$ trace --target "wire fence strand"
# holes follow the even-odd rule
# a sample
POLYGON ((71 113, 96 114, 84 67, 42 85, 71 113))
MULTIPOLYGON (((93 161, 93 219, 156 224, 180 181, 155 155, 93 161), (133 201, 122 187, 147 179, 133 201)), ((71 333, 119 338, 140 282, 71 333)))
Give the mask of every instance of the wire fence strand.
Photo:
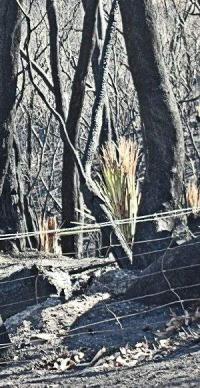
POLYGON ((116 219, 111 222, 110 221, 101 223, 82 224, 78 227, 73 227, 60 229, 48 230, 47 231, 39 230, 32 232, 16 233, 4 234, 0 234, 0 240, 21 239, 27 237, 33 237, 38 235, 47 234, 56 234, 59 236, 66 235, 70 236, 98 231, 102 228, 110 226, 114 224, 118 226, 127 224, 131 224, 134 222, 138 223, 154 221, 175 217, 179 217, 188 215, 196 213, 200 211, 200 207, 193 208, 189 207, 189 208, 178 209, 164 212, 150 214, 142 216, 137 216, 136 218, 116 219))
MULTIPOLYGON (((155 276, 162 275, 166 282, 166 288, 158 292, 150 293, 146 293, 134 297, 111 301, 100 300, 98 306, 93 306, 93 310, 102 310, 113 317, 98 320, 66 329, 66 333, 58 334, 51 334, 56 338, 70 338, 87 335, 91 335, 91 329, 93 335, 102 335, 106 333, 116 332, 118 333, 129 330, 133 332, 141 332, 142 328, 139 326, 134 327, 124 326, 124 320, 127 320, 155 312, 170 307, 180 305, 183 311, 182 317, 188 318, 190 315, 186 314, 185 303, 200 302, 200 298, 183 298, 180 296, 186 294, 179 292, 185 290, 200 287, 200 282, 184 285, 178 285, 174 288, 167 276, 172 272, 178 272, 190 269, 200 268, 200 263, 177 266, 170 268, 164 268, 165 257, 168 251, 180 250, 186 246, 188 247, 200 244, 200 241, 194 241, 196 240, 171 247, 173 240, 170 236, 140 241, 137 241, 136 244, 146 244, 154 242, 158 242, 164 240, 170 240, 168 247, 164 249, 147 250, 142 253, 136 254, 133 257, 149 255, 156 253, 164 254, 161 257, 161 269, 150 273, 140 273, 133 279, 139 281, 145 278, 152 278, 155 276), (118 314, 110 309, 114 306, 121 307, 124 303, 129 304, 128 308, 132 308, 133 303, 144 301, 170 292, 176 300, 171 300, 167 303, 162 304, 147 308, 141 305, 141 309, 138 311, 130 312, 126 314, 118 314), (114 328, 106 328, 95 330, 99 326, 113 323, 114 321, 118 326, 114 328)), ((0 287, 10 283, 22 281, 22 283, 30 279, 35 280, 33 293, 34 297, 21 300, 0 305, 0 313, 5 309, 17 305, 24 304, 28 305, 33 304, 37 305, 42 301, 52 296, 50 293, 40 296, 38 293, 38 278, 44 276, 38 272, 36 275, 25 276, 14 279, 0 280, 0 287)), ((190 208, 177 210, 137 217, 137 222, 150 222, 173 217, 183 216, 194 213, 194 209, 190 208)), ((112 223, 108 222, 107 223, 91 224, 81 226, 81 233, 86 233, 98 230, 103 227, 112 226, 112 223)), ((50 234, 55 233, 59 236, 64 235, 79 234, 79 228, 73 228, 50 230, 44 233, 50 234)), ((4 239, 23 238, 27 236, 31 237, 41 233, 41 231, 32 232, 17 234, 8 234, 0 235, 0 240, 4 239)), ((2 343, 0 346, 0 351, 11 347, 15 347, 16 343, 2 343)), ((118 226, 134 221, 131 219, 126 219, 122 220, 114 220, 118 226)), ((158 326, 161 324, 165 324, 166 320, 151 322, 151 327, 158 326)), ((80 266, 90 264, 94 259, 80 260, 80 266)), ((77 264, 67 266, 66 271, 70 271, 77 270, 77 264)), ((33 341, 30 337, 30 343, 33 344, 43 339, 39 338, 33 341)), ((110 248, 121 244, 119 244, 101 247, 101 249, 110 248)), ((0 337, 7 334, 7 331, 0 333, 0 337)), ((105 265, 115 263, 114 259, 105 265)), ((120 260, 127 259, 126 255, 120 260)), ((0 365, 4 363, 0 359, 0 365)), ((53 258, 52 261, 57 260, 57 258, 53 258)), ((60 296, 56 295, 58 301, 60 296)), ((200 210, 198 207, 195 211, 200 210)), ((5 364, 9 364, 6 360, 5 364)), ((15 362, 20 363, 20 360, 15 362)))
MULTIPOLYGON (((160 274, 161 274, 164 272, 168 272, 182 270, 193 268, 196 268, 200 266, 200 263, 195 263, 197 264, 193 264, 182 266, 178 266, 176 267, 163 269, 163 271, 157 271, 150 273, 146 274, 142 274, 142 273, 137 276, 138 279, 142 279, 142 278, 154 276, 160 274)), ((39 276, 43 277, 42 273, 40 274, 32 275, 4 281, 0 280, 0 286, 4 284, 11 283, 23 280, 33 279, 39 276)), ((66 268, 67 271, 71 271, 77 269, 77 265, 73 266, 70 266, 66 268)), ((170 248, 169 250, 177 249, 181 248, 185 246, 184 244, 181 245, 174 248, 170 248)), ((200 242, 198 242, 191 244, 187 244, 187 246, 195 245, 196 244, 200 244, 200 242)), ((127 256, 123 256, 125 257, 122 257, 122 260, 127 258, 127 256)), ((91 259, 87 262, 90 263, 91 263, 92 259, 91 259)), ((107 265, 109 266, 112 262, 109 262, 107 265)), ((146 254, 150 254, 150 252, 146 252, 146 254)), ((82 268, 81 263, 80 264, 80 268, 82 268)), ((113 263, 115 263, 115 260, 113 260, 113 263)), ((95 257, 94 260, 96 260, 95 257)), ((0 307, 1 309, 1 304, 0 307)))

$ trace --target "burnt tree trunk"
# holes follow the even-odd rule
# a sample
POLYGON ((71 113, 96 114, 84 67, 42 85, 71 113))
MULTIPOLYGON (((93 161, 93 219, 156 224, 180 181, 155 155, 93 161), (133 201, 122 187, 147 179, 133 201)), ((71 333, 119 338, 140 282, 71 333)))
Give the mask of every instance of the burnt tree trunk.
MULTIPOLYGON (((49 103, 37 85, 34 81, 31 70, 29 76, 34 87, 42 100, 59 121, 61 128, 63 140, 65 145, 74 159, 69 162, 72 167, 76 164, 78 170, 81 183, 81 190, 83 194, 85 203, 95 217, 97 222, 104 223, 109 221, 109 224, 103 229, 109 237, 113 234, 113 245, 111 249, 120 267, 128 267, 131 263, 132 253, 119 229, 114 222, 110 213, 101 197, 100 197, 98 188, 92 178, 91 174, 92 164, 98 148, 100 135, 102 126, 102 109, 104 104, 110 58, 113 40, 113 36, 116 26, 117 0, 113 1, 108 23, 101 61, 101 69, 99 86, 94 105, 92 116, 92 121, 87 143, 83 158, 83 163, 80 159, 79 153, 74 144, 74 138, 76 139, 78 135, 78 127, 84 99, 86 79, 89 65, 95 42, 94 33, 95 35, 95 22, 98 6, 98 1, 90 0, 88 3, 84 20, 83 33, 78 63, 72 87, 72 93, 69 108, 68 116, 66 124, 63 118, 49 103)), ((41 72, 35 63, 34 68, 41 77, 41 72)), ((27 59, 31 62, 29 55, 27 55, 27 59)), ((27 23, 29 32, 30 33, 29 23, 27 23)))
MULTIPOLYGON (((50 29, 51 61, 52 74, 54 85, 54 91, 56 103, 56 109, 66 124, 66 128, 71 142, 76 149, 78 148, 79 122, 82 110, 85 92, 86 79, 91 58, 94 46, 94 40, 96 19, 99 0, 89 0, 87 4, 83 28, 83 33, 78 63, 73 82, 72 91, 68 114, 66 112, 66 108, 64 104, 59 56, 58 26, 56 13, 55 0, 47 0, 47 11, 50 29)), ((77 215, 76 208, 79 208, 80 189, 79 176, 73 154, 71 148, 66 141, 65 136, 61 129, 61 134, 64 144, 63 160, 62 179, 62 224, 63 228, 69 228, 73 226, 72 222, 77 221, 77 215)), ((75 256, 77 251, 77 236, 62 236, 62 250, 69 255, 75 256)))
MULTIPOLYGON (((98 91, 100 79, 101 65, 102 54, 106 35, 106 22, 104 14, 103 4, 102 0, 100 0, 98 9, 98 13, 96 22, 95 35, 95 45, 92 57, 92 69, 94 77, 96 91, 98 91)), ((111 116, 111 109, 108 95, 106 92, 105 99, 102 114, 102 125, 99 142, 100 153, 103 145, 107 142, 112 140, 116 142, 118 138, 117 130, 114 126, 114 123, 111 116)), ((107 254, 108 246, 110 245, 111 239, 109 235, 102 230, 101 235, 102 240, 101 246, 102 244, 102 248, 100 251, 101 255, 105 257, 107 254)), ((83 6, 85 11, 87 4, 87 0, 82 0, 83 6)))
MULTIPOLYGON (((182 204, 184 161, 185 156, 183 130, 177 104, 169 80, 162 53, 158 28, 155 2, 152 0, 119 0, 122 22, 130 69, 138 97, 143 125, 143 139, 146 161, 146 167, 145 178, 142 190, 142 197, 140 209, 140 215, 150 214, 170 209, 170 210, 180 208, 182 204)), ((146 222, 137 227, 136 240, 154 239, 157 235, 155 223, 150 222, 146 222)), ((138 244, 134 251, 141 253, 138 261, 140 266, 145 266, 149 263, 150 255, 142 256, 142 253, 159 247, 163 248, 163 244, 147 243, 149 244, 138 244)), ((166 230, 159 234, 166 236, 170 230, 169 226, 166 225, 159 230, 166 230)))
MULTIPOLYGON (((104 13, 103 4, 102 0, 100 0, 98 9, 98 13, 96 22, 95 35, 95 45, 92 57, 92 68, 94 76, 95 85, 96 91, 99 86, 99 79, 100 67, 104 42, 106 34, 106 23, 104 13)), ((113 122, 111 115, 110 104, 108 96, 106 96, 104 106, 103 108, 102 127, 100 138, 100 147, 107 142, 112 140, 116 141, 118 137, 118 134, 113 122)), ((88 0, 82 0, 84 11, 86 8, 88 0)))
POLYGON ((131 263, 131 252, 128 245, 120 231, 119 227, 115 223, 111 215, 104 202, 99 195, 98 189, 92 179, 92 169, 94 160, 98 149, 102 127, 102 115, 107 89, 107 83, 110 60, 113 45, 114 35, 116 30, 118 10, 118 4, 117 0, 114 0, 111 8, 103 47, 101 60, 99 68, 99 75, 98 86, 92 112, 91 126, 89 132, 83 159, 83 163, 87 184, 83 181, 81 187, 83 193, 85 202, 88 208, 92 210, 92 213, 98 222, 110 221, 111 226, 100 228, 109 242, 112 236, 112 242, 114 246, 111 246, 111 251, 114 255, 120 267, 128 267, 131 263))
POLYGON ((0 3, 0 49, 1 53, 0 60, 0 194, 2 194, 4 183, 8 168, 9 162, 9 158, 12 148, 14 132, 11 128, 14 121, 15 113, 14 109, 16 93, 17 77, 17 71, 20 36, 20 29, 16 28, 20 17, 17 5, 12 6, 13 1, 2 1, 0 3))
MULTIPOLYGON (((94 77, 96 90, 98 90, 99 84, 99 79, 102 54, 105 39, 106 35, 106 23, 104 13, 103 4, 102 0, 101 0, 99 5, 98 12, 97 24, 96 29, 96 42, 94 52, 92 58, 92 66, 94 77)), ((102 127, 100 135, 99 144, 100 152, 101 154, 102 147, 108 142, 114 141, 116 142, 118 138, 118 134, 117 129, 114 125, 111 114, 111 108, 108 93, 106 93, 105 98, 102 115, 102 127)), ((100 253, 104 258, 107 254, 108 245, 109 247, 111 242, 111 238, 102 228, 101 235, 101 243, 102 247, 101 248, 100 253)))
MULTIPOLYGON (((17 4, 11 0, 0 0, 0 50, 1 54, 0 59, 0 229, 1 233, 14 233, 27 231, 27 222, 32 223, 31 217, 29 211, 29 206, 24 195, 24 186, 20 166, 20 153, 15 124, 15 117, 16 111, 15 106, 19 52, 20 38, 21 33, 20 28, 20 23, 21 13, 17 4), (28 222, 25 217, 25 208, 29 218, 28 222)), ((16 241, 0 240, 0 249, 12 249, 16 247, 20 249, 24 248, 26 243, 24 238, 16 241)))

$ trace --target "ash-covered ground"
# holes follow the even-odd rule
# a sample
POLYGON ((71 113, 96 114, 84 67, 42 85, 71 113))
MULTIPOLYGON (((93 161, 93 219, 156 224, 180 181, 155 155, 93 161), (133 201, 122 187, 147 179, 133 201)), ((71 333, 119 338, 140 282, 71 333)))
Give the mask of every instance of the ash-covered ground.
POLYGON ((199 317, 198 306, 191 306, 190 312, 194 319, 188 319, 180 306, 161 308, 153 305, 149 306, 142 304, 135 300, 124 300, 123 295, 134 274, 119 270, 114 265, 106 269, 89 270, 71 277, 72 285, 72 292, 69 300, 64 301, 57 296, 50 296, 46 301, 28 307, 23 311, 7 319, 5 324, 11 340, 11 346, 7 355, 1 358, 0 373, 0 387, 13 386, 17 387, 26 386, 48 387, 55 386, 124 386, 200 386, 200 376, 199 317))

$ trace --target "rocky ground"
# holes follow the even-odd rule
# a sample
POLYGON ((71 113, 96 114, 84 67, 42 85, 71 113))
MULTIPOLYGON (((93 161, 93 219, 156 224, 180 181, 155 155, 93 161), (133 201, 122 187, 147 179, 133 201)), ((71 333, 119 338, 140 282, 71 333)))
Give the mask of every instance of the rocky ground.
POLYGON ((106 268, 87 270, 78 274, 71 274, 71 295, 68 300, 64 300, 58 296, 54 295, 42 302, 28 307, 24 310, 6 319, 5 324, 11 340, 9 354, 1 357, 0 366, 0 387, 7 387, 11 386, 18 387, 24 386, 49 387, 66 386, 95 387, 108 386, 129 387, 160 386, 164 387, 179 386, 200 386, 200 362, 199 329, 200 317, 198 305, 192 306, 184 311, 180 305, 172 308, 141 304, 138 300, 124 299, 123 295, 134 274, 119 270, 112 264, 106 268))

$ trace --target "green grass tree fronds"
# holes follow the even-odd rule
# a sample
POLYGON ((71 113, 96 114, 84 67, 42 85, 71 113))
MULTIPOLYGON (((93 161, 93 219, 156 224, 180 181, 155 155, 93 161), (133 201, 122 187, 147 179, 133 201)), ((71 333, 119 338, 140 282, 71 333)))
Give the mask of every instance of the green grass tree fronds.
POLYGON ((102 198, 112 213, 114 219, 120 220, 121 219, 131 218, 133 220, 128 224, 118 226, 129 244, 132 244, 134 240, 137 213, 140 200, 140 196, 137 177, 137 171, 139 155, 138 145, 132 140, 121 137, 117 145, 113 142, 109 142, 102 148, 101 165, 101 174, 99 174, 99 182, 98 184, 102 198))

